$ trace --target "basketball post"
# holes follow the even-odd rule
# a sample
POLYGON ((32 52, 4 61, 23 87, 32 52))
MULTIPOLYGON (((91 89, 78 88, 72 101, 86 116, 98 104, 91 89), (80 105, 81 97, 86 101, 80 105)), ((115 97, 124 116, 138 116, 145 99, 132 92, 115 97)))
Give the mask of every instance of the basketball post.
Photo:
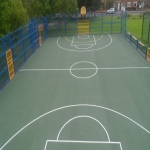
POLYGON ((89 20, 84 20, 85 18, 86 13, 86 9, 85 6, 82 6, 80 11, 82 20, 78 21, 78 35, 88 35, 90 31, 89 30, 89 20))

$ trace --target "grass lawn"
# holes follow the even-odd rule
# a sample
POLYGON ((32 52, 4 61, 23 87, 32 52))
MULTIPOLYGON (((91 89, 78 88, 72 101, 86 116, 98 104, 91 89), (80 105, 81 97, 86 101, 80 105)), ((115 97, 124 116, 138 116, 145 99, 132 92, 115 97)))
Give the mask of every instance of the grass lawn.
POLYGON ((146 45, 150 47, 150 43, 147 42, 141 39, 142 29, 142 23, 143 19, 139 17, 133 17, 135 18, 131 17, 127 19, 127 24, 126 28, 128 32, 129 32, 141 41, 146 45))

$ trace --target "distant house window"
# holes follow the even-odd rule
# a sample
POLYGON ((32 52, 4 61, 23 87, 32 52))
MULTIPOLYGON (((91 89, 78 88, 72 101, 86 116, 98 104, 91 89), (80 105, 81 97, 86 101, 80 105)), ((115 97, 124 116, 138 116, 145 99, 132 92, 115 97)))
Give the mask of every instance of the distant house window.
POLYGON ((133 7, 137 7, 138 2, 133 2, 133 7))
POLYGON ((131 7, 131 2, 127 2, 127 7, 131 7))
POLYGON ((145 5, 144 2, 145 1, 141 2, 141 8, 144 8, 145 5))

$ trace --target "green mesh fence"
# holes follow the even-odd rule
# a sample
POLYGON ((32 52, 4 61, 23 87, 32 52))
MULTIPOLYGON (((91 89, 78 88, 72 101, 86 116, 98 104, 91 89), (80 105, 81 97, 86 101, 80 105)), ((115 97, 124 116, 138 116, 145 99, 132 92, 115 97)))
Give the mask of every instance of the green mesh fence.
POLYGON ((150 10, 149 12, 145 12, 143 16, 143 20, 142 31, 142 39, 143 39, 148 42, 150 43, 150 10))
MULTIPOLYGON (((94 13, 92 14, 88 12, 84 19, 87 20, 89 20, 90 24, 90 34, 106 34, 117 33, 121 33, 126 30, 126 13, 107 14, 108 13, 94 13)), ((48 20, 48 32, 49 36, 68 36, 77 35, 78 33, 78 21, 83 19, 80 14, 76 13, 74 14, 59 14, 51 15, 47 16, 48 20)))
POLYGON ((139 40, 133 35, 129 32, 125 30, 125 31, 122 32, 122 34, 127 40, 128 41, 130 42, 133 47, 135 47, 135 48, 145 59, 147 57, 147 53, 148 47, 139 40))

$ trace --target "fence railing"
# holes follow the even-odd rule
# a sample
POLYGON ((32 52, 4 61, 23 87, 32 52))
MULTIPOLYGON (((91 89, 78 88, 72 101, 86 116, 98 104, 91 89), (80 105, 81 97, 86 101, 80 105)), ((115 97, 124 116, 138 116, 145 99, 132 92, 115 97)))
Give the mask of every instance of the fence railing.
POLYGON ((146 11, 143 15, 143 19, 142 30, 142 37, 141 35, 142 39, 143 39, 149 43, 150 43, 150 11, 147 12, 146 11))
POLYGON ((131 43, 131 44, 143 57, 149 61, 150 61, 150 49, 148 48, 149 47, 144 44, 129 32, 125 30, 126 31, 122 32, 123 36, 127 39, 127 41, 131 43))
MULTIPOLYGON (((122 25, 126 25, 121 23, 125 22, 127 14, 126 12, 121 13, 109 14, 102 12, 104 13, 87 13, 86 17, 84 19, 89 21, 89 30, 90 34, 106 34, 117 33, 121 33, 122 25)), ((51 15, 44 17, 41 20, 40 18, 40 22, 45 25, 45 28, 48 32, 48 34, 50 37, 55 36, 68 36, 77 35, 78 33, 78 22, 79 20, 83 20, 83 18, 80 17, 80 14, 76 14, 78 13, 74 14, 59 14, 51 15)))
POLYGON ((38 27, 38 21, 36 20, 32 20, 29 24, 5 36, 0 39, 0 90, 9 82, 11 78, 9 76, 9 70, 8 66, 9 60, 10 59, 6 60, 6 53, 9 51, 11 51, 12 55, 12 63, 11 68, 13 65, 14 69, 15 74, 16 73, 36 50, 39 46, 39 42, 38 27))

